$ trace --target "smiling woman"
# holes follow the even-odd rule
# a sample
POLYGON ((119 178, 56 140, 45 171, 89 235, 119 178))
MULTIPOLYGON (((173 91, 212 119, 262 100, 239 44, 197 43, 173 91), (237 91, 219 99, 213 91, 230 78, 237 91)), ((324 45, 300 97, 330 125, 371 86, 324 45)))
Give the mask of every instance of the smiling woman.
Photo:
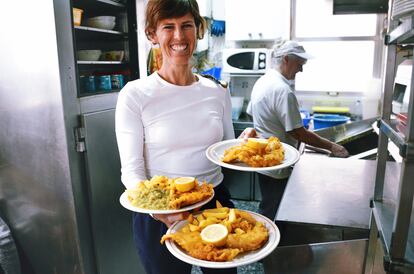
MULTIPOLYGON (((139 182, 158 175, 171 178, 184 177, 195 177, 199 183, 205 181, 214 185, 215 198, 224 206, 233 207, 228 191, 222 182, 223 176, 220 167, 209 161, 205 155, 206 149, 211 145, 220 141, 235 138, 231 118, 231 102, 229 92, 217 83, 200 75, 193 74, 191 59, 197 44, 197 40, 203 38, 206 24, 200 14, 196 0, 149 0, 147 5, 145 31, 147 38, 154 44, 158 44, 162 57, 162 65, 148 77, 129 82, 119 94, 116 110, 116 133, 121 162, 122 181, 127 189, 132 188, 139 182), (174 138, 180 138, 178 143, 174 138)), ((147 273, 191 273, 191 266, 175 258, 160 242, 161 237, 174 222, 186 218, 189 213, 165 214, 154 214, 152 219, 149 215, 133 212, 133 229, 135 245, 147 273)), ((236 269, 226 269, 226 271, 202 269, 204 273, 236 273, 236 269)), ((204 207, 214 207, 215 200, 204 207)))

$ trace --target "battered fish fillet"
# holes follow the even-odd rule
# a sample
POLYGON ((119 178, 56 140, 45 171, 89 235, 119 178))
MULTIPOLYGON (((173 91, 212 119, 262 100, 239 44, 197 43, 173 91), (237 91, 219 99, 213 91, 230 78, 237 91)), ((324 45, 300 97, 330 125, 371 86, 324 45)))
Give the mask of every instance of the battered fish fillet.
POLYGON ((284 150, 280 140, 276 137, 271 136, 268 140, 268 144, 264 149, 256 148, 249 147, 248 145, 244 144, 232 147, 228 149, 224 152, 223 162, 228 163, 239 162, 243 162, 252 167, 265 167, 274 166, 279 164, 283 162, 284 158, 284 150))
POLYGON ((168 239, 174 240, 180 247, 187 251, 189 255, 195 258, 203 260, 212 261, 222 262, 231 260, 239 254, 242 250, 238 248, 233 248, 229 247, 223 248, 218 248, 211 244, 207 244, 203 243, 199 232, 177 232, 173 234, 164 235, 161 240, 161 243, 168 239))
POLYGON ((212 196, 213 194, 213 184, 208 184, 205 182, 202 184, 197 186, 190 191, 186 192, 180 192, 173 188, 171 189, 169 199, 169 208, 174 209, 178 209, 188 205, 191 205, 204 200, 212 196))
POLYGON ((227 240, 226 246, 230 248, 234 248, 243 250, 243 252, 250 251, 258 249, 264 245, 267 241, 269 236, 267 230, 262 223, 256 222, 256 225, 250 230, 245 233, 241 234, 229 234, 227 240))

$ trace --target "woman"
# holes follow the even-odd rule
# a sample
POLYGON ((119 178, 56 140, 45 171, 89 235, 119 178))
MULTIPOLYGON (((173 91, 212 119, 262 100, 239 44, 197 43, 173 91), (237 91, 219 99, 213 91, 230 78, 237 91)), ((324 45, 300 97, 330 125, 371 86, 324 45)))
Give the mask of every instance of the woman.
MULTIPOLYGON (((222 140, 234 138, 231 116, 231 105, 229 93, 214 81, 192 73, 191 59, 197 43, 197 39, 202 39, 206 27, 204 19, 200 16, 196 0, 150 0, 147 5, 146 14, 146 34, 149 40, 160 48, 163 62, 160 69, 146 78, 129 82, 120 93, 116 111, 116 132, 122 167, 122 181, 127 188, 134 187, 138 182, 161 174, 172 178, 188 176, 196 177, 200 182, 204 180, 215 185, 215 198, 226 206, 233 207, 226 187, 222 184, 223 176, 219 167, 208 161, 204 153, 210 145, 222 140)), ((160 239, 170 225, 176 221, 186 218, 189 214, 152 215, 134 213, 133 220, 134 241, 143 264, 148 273, 191 273, 191 265, 179 261, 160 243, 160 239)), ((203 273, 236 273, 236 269, 215 270, 211 269, 203 269, 203 273)), ((214 201, 207 206, 214 207, 214 201)))

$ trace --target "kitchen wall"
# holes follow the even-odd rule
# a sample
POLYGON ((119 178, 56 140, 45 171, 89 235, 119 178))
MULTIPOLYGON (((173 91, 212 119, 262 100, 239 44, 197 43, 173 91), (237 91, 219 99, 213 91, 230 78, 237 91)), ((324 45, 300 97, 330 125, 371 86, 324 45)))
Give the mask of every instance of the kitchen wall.
MULTIPOLYGON (((379 108, 382 86, 382 78, 372 78, 365 91, 345 91, 347 92, 339 91, 328 92, 312 91, 298 91, 297 96, 302 109, 311 111, 313 106, 328 106, 347 107, 352 115, 362 118, 370 118, 379 115, 379 108)), ((223 48, 252 48, 256 47, 271 48, 273 44, 273 41, 264 40, 260 41, 230 41, 226 40, 225 36, 217 37, 210 37, 210 44, 208 56, 212 60, 219 60, 220 53, 223 48)), ((233 96, 243 96, 248 100, 250 96, 249 92, 257 79, 250 77, 236 77, 224 74, 222 78, 230 83, 230 88, 233 96)), ((374 73, 377 77, 382 75, 382 52, 377 52, 375 57, 376 61, 374 73)), ((344 74, 344 79, 347 77, 344 74)), ((292 36, 292 29, 290 31, 292 36)), ((300 77, 301 73, 297 75, 300 77)), ((382 26, 378 26, 380 29, 382 26)))
MULTIPOLYGON (((379 103, 381 95, 382 83, 382 78, 374 78, 365 92, 324 92, 312 91, 296 92, 299 102, 304 110, 311 110, 313 105, 322 106, 337 106, 348 107, 352 114, 361 116, 363 118, 370 118, 379 115, 379 103)), ((206 70, 215 66, 222 67, 221 51, 225 48, 271 48, 273 44, 273 40, 252 41, 232 41, 226 40, 226 34, 219 36, 212 35, 207 32, 206 37, 208 44, 208 50, 204 51, 204 46, 195 54, 195 62, 198 62, 197 58, 204 58, 207 60, 200 60, 205 64, 204 67, 200 67, 200 71, 206 70)), ((145 7, 147 0, 137 0, 138 28, 139 52, 140 58, 140 71, 146 71, 146 60, 151 46, 144 33, 144 17, 145 7)), ((230 83, 230 89, 233 96, 244 96, 247 102, 250 98, 251 89, 258 77, 233 77, 227 74, 222 73, 221 78, 230 83)), ((203 9, 202 13, 209 19, 208 22, 212 23, 211 19, 225 19, 225 1, 221 0, 199 0, 199 5, 203 9)), ((379 67, 382 67, 381 53, 376 57, 380 62, 379 67)), ((381 70, 375 74, 382 75, 381 70)), ((290 11, 285 12, 290 13, 290 11)))

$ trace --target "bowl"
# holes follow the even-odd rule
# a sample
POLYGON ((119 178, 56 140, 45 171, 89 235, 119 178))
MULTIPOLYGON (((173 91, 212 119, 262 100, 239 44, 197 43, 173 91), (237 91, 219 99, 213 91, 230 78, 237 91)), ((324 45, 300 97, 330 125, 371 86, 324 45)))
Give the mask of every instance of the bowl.
POLYGON ((77 53, 77 60, 82 61, 98 61, 102 52, 101 50, 78 50, 77 53))
POLYGON ((101 56, 101 60, 106 61, 122 61, 124 57, 124 51, 122 50, 115 50, 111 51, 107 51, 103 52, 101 56))
POLYGON ((114 16, 100 16, 91 18, 85 20, 85 25, 90 27, 104 29, 111 30, 115 27, 116 23, 116 17, 114 16))
POLYGON ((313 116, 313 121, 314 129, 318 129, 330 127, 342 124, 348 122, 351 118, 343 115, 327 114, 316 114, 314 115, 313 116))
POLYGON ((234 120, 238 120, 242 111, 244 102, 244 97, 239 97, 235 96, 237 97, 231 97, 232 111, 232 119, 234 120))

